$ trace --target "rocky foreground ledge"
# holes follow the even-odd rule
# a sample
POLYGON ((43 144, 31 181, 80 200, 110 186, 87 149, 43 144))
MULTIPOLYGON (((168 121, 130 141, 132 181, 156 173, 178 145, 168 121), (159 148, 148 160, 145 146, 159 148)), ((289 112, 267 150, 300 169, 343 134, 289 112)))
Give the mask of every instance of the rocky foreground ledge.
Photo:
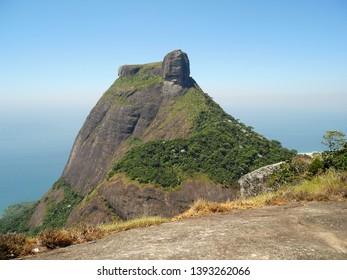
POLYGON ((347 259, 347 200, 338 202, 312 202, 300 204, 290 204, 283 206, 272 206, 250 210, 236 210, 226 214, 220 214, 207 217, 183 220, 142 229, 136 229, 112 235, 100 240, 50 251, 26 258, 31 259, 71 260, 112 259, 144 260, 149 259, 262 259, 332 259, 347 259))

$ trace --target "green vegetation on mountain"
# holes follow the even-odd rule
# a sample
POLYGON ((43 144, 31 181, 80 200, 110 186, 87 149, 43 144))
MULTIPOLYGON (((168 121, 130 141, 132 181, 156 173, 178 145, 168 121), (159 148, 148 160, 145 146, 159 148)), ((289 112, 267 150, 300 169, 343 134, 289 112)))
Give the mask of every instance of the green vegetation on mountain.
POLYGON ((179 110, 173 105, 172 113, 174 117, 176 111, 180 112, 185 111, 189 112, 194 128, 189 137, 183 139, 167 140, 160 140, 149 142, 131 149, 127 154, 114 165, 108 177, 110 177, 119 172, 125 173, 131 179, 143 184, 150 183, 164 187, 176 187, 183 181, 203 173, 207 174, 209 179, 226 187, 235 186, 235 181, 243 175, 262 166, 280 161, 289 159, 294 156, 295 152, 282 148, 278 141, 270 141, 253 131, 251 127, 247 127, 227 114, 206 94, 195 89, 187 95, 191 102, 185 103, 177 102, 179 110))
POLYGON ((161 75, 156 74, 151 71, 155 68, 161 68, 161 61, 156 63, 152 63, 140 65, 130 65, 134 68, 139 68, 138 72, 134 75, 120 76, 113 84, 105 93, 105 95, 112 95, 119 92, 124 91, 128 91, 134 89, 140 90, 146 88, 147 88, 164 81, 161 75))
POLYGON ((14 205, 11 206, 6 209, 3 216, 0 220, 0 233, 14 232, 21 233, 25 233, 29 235, 35 235, 45 229, 52 228, 62 228, 73 208, 75 206, 84 198, 78 193, 72 190, 69 184, 64 179, 60 178, 52 187, 51 191, 58 190, 62 190, 62 199, 57 203, 50 201, 50 198, 46 197, 46 202, 47 208, 44 215, 42 226, 38 227, 34 229, 30 229, 29 222, 32 215, 39 202, 27 202, 14 205))
POLYGON ((83 199, 82 195, 72 190, 70 186, 64 179, 60 178, 53 186, 52 189, 63 189, 63 199, 57 203, 51 203, 49 200, 45 202, 48 206, 44 217, 43 224, 40 229, 40 230, 48 228, 62 228, 66 221, 73 208, 83 199))
POLYGON ((6 233, 11 231, 14 232, 21 232, 21 233, 29 231, 29 220, 34 210, 37 205, 37 202, 25 202, 13 205, 12 205, 5 209, 4 213, 0 220, 0 233, 6 233))

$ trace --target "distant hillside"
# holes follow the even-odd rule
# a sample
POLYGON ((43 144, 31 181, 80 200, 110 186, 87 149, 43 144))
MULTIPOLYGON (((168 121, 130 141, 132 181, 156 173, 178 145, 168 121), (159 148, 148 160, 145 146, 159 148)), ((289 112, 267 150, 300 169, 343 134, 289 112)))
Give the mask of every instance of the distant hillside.
POLYGON ((96 224, 121 219, 152 215, 171 217, 186 210, 192 202, 200 198, 220 202, 234 199, 239 191, 237 180, 243 175, 260 167, 291 158, 296 152, 283 148, 278 141, 269 141, 249 127, 230 116, 204 92, 190 76, 190 72, 188 56, 179 49, 166 55, 162 62, 139 65, 126 65, 119 68, 119 77, 110 88, 106 91, 88 116, 75 141, 68 162, 60 179, 40 200, 34 210, 29 222, 29 227, 35 231, 52 226, 56 227, 69 226, 78 223, 89 223, 96 224))
POLYGON ((0 218, 0 234, 10 231, 25 232, 29 231, 28 221, 33 213, 35 207, 36 207, 37 203, 33 202, 24 202, 18 204, 12 205, 5 209, 3 213, 0 218))

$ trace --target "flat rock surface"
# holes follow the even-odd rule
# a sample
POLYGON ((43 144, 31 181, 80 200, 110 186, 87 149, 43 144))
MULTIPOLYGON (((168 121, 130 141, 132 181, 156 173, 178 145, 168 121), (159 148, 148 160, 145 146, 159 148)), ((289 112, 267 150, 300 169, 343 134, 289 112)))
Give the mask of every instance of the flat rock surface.
POLYGON ((224 214, 216 214, 211 216, 184 220, 141 229, 135 229, 111 235, 103 239, 92 242, 45 252, 27 259, 101 259, 128 259, 132 260, 143 259, 342 259, 347 260, 347 201, 340 202, 307 202, 299 204, 290 204, 282 206, 271 206, 257 209, 245 210, 237 210, 224 214))

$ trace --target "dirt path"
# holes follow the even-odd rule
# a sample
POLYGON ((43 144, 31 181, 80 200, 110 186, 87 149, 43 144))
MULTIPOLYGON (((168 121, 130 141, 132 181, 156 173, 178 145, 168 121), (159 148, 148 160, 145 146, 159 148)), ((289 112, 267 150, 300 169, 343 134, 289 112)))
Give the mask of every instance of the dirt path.
POLYGON ((50 251, 31 257, 31 259, 165 259, 343 259, 347 260, 347 202, 311 202, 302 204, 295 204, 284 206, 274 206, 251 210, 235 211, 225 214, 217 214, 212 216, 185 220, 142 229, 135 229, 112 235, 98 241, 50 251))

